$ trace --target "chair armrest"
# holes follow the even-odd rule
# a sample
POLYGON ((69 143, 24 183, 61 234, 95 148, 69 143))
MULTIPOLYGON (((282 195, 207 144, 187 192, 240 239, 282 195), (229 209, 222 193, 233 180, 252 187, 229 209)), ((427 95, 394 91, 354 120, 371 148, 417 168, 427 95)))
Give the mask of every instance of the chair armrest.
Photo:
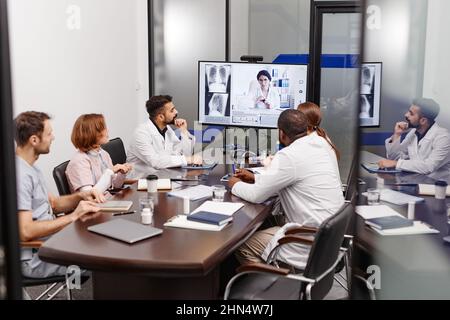
POLYGON ((252 263, 250 264, 243 265, 236 269, 238 273, 255 271, 258 272, 264 272, 276 274, 281 275, 285 275, 289 274, 290 270, 288 269, 282 268, 278 268, 270 265, 259 263, 252 263))
POLYGON ((318 229, 314 227, 301 226, 303 227, 292 228, 294 229, 290 229, 284 233, 286 234, 284 235, 290 235, 300 233, 304 233, 308 234, 317 233, 318 229))
POLYGON ((288 235, 278 240, 278 244, 281 245, 292 243, 295 243, 308 245, 312 245, 314 241, 314 239, 310 237, 307 237, 295 235, 288 235))
POLYGON ((22 241, 20 242, 20 246, 24 248, 40 248, 42 246, 43 242, 43 241, 36 240, 34 241, 22 241))

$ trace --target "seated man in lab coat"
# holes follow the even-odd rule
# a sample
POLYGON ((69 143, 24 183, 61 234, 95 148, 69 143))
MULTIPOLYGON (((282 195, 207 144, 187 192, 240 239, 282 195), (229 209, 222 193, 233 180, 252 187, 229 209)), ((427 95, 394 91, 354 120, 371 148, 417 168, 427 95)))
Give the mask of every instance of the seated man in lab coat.
POLYGON ((400 122, 396 123, 392 137, 388 138, 385 143, 387 152, 387 159, 380 160, 378 164, 380 168, 395 168, 400 170, 424 174, 429 174, 438 170, 442 170, 446 171, 450 170, 450 136, 448 130, 439 126, 435 121, 440 111, 440 106, 432 99, 419 98, 414 100, 411 106, 405 116, 406 122, 400 122), (401 135, 411 129, 403 140, 401 142, 401 135))
POLYGON ((129 175, 130 178, 140 178, 144 177, 154 169, 158 170, 167 168, 178 167, 189 164, 201 164, 201 158, 192 155, 195 142, 195 137, 188 132, 186 119, 177 119, 178 113, 172 101, 172 97, 167 95, 153 96, 146 103, 146 108, 150 118, 136 128, 128 150, 127 162, 133 165, 134 168, 129 175), (174 125, 181 130, 181 141, 176 135, 172 128, 168 125, 174 125))
MULTIPOLYGON (((297 110, 287 110, 281 113, 278 121, 279 141, 286 146, 276 154, 264 173, 255 175, 246 170, 242 170, 229 180, 229 185, 232 189, 233 194, 247 201, 255 203, 261 203, 273 196, 278 196, 285 215, 286 224, 282 227, 274 227, 256 232, 252 237, 237 250, 236 256, 242 264, 264 262, 267 258, 268 254, 280 236, 291 227, 299 225, 313 227, 317 227, 326 219, 338 211, 344 203, 340 178, 335 166, 336 158, 335 152, 326 139, 317 135, 307 135, 307 118, 303 113, 297 110)), ((310 247, 302 245, 288 245, 281 250, 278 260, 301 269, 306 265, 310 247)))

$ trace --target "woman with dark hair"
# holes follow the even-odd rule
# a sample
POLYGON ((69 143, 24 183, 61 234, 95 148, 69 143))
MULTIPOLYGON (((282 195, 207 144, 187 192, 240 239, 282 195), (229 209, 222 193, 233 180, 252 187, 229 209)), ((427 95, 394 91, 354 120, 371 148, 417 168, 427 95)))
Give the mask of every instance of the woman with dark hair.
POLYGON ((249 90, 249 94, 253 99, 255 104, 255 108, 260 109, 275 109, 280 107, 280 97, 279 93, 276 88, 272 87, 271 84, 272 78, 269 72, 265 70, 262 70, 258 72, 256 79, 258 80, 259 86, 254 87, 249 90))
POLYGON ((319 126, 322 120, 322 116, 321 111, 319 106, 311 102, 306 102, 301 104, 297 107, 297 111, 298 110, 305 114, 308 120, 308 135, 315 134, 325 140, 333 150, 336 156, 336 159, 339 160, 340 158, 340 153, 336 146, 333 143, 329 137, 324 129, 319 126))

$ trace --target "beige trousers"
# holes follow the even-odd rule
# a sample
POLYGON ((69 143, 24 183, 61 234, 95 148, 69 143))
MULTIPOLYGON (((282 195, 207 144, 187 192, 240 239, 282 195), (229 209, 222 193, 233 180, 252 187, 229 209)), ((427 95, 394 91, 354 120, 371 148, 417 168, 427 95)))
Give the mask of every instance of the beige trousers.
POLYGON ((261 256, 265 249, 267 245, 275 234, 280 228, 279 226, 275 226, 267 229, 255 232, 244 244, 239 247, 235 253, 236 258, 241 264, 258 263, 265 263, 261 256))

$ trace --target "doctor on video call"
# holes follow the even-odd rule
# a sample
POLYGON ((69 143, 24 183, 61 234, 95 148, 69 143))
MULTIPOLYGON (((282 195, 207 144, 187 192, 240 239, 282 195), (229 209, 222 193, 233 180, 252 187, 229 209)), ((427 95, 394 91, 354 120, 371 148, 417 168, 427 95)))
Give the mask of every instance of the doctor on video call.
POLYGON ((250 84, 249 96, 252 97, 255 103, 255 108, 260 109, 276 109, 280 107, 280 97, 279 93, 276 88, 271 86, 271 82, 272 78, 269 72, 265 70, 258 71, 257 78, 259 85, 254 87, 250 84))

